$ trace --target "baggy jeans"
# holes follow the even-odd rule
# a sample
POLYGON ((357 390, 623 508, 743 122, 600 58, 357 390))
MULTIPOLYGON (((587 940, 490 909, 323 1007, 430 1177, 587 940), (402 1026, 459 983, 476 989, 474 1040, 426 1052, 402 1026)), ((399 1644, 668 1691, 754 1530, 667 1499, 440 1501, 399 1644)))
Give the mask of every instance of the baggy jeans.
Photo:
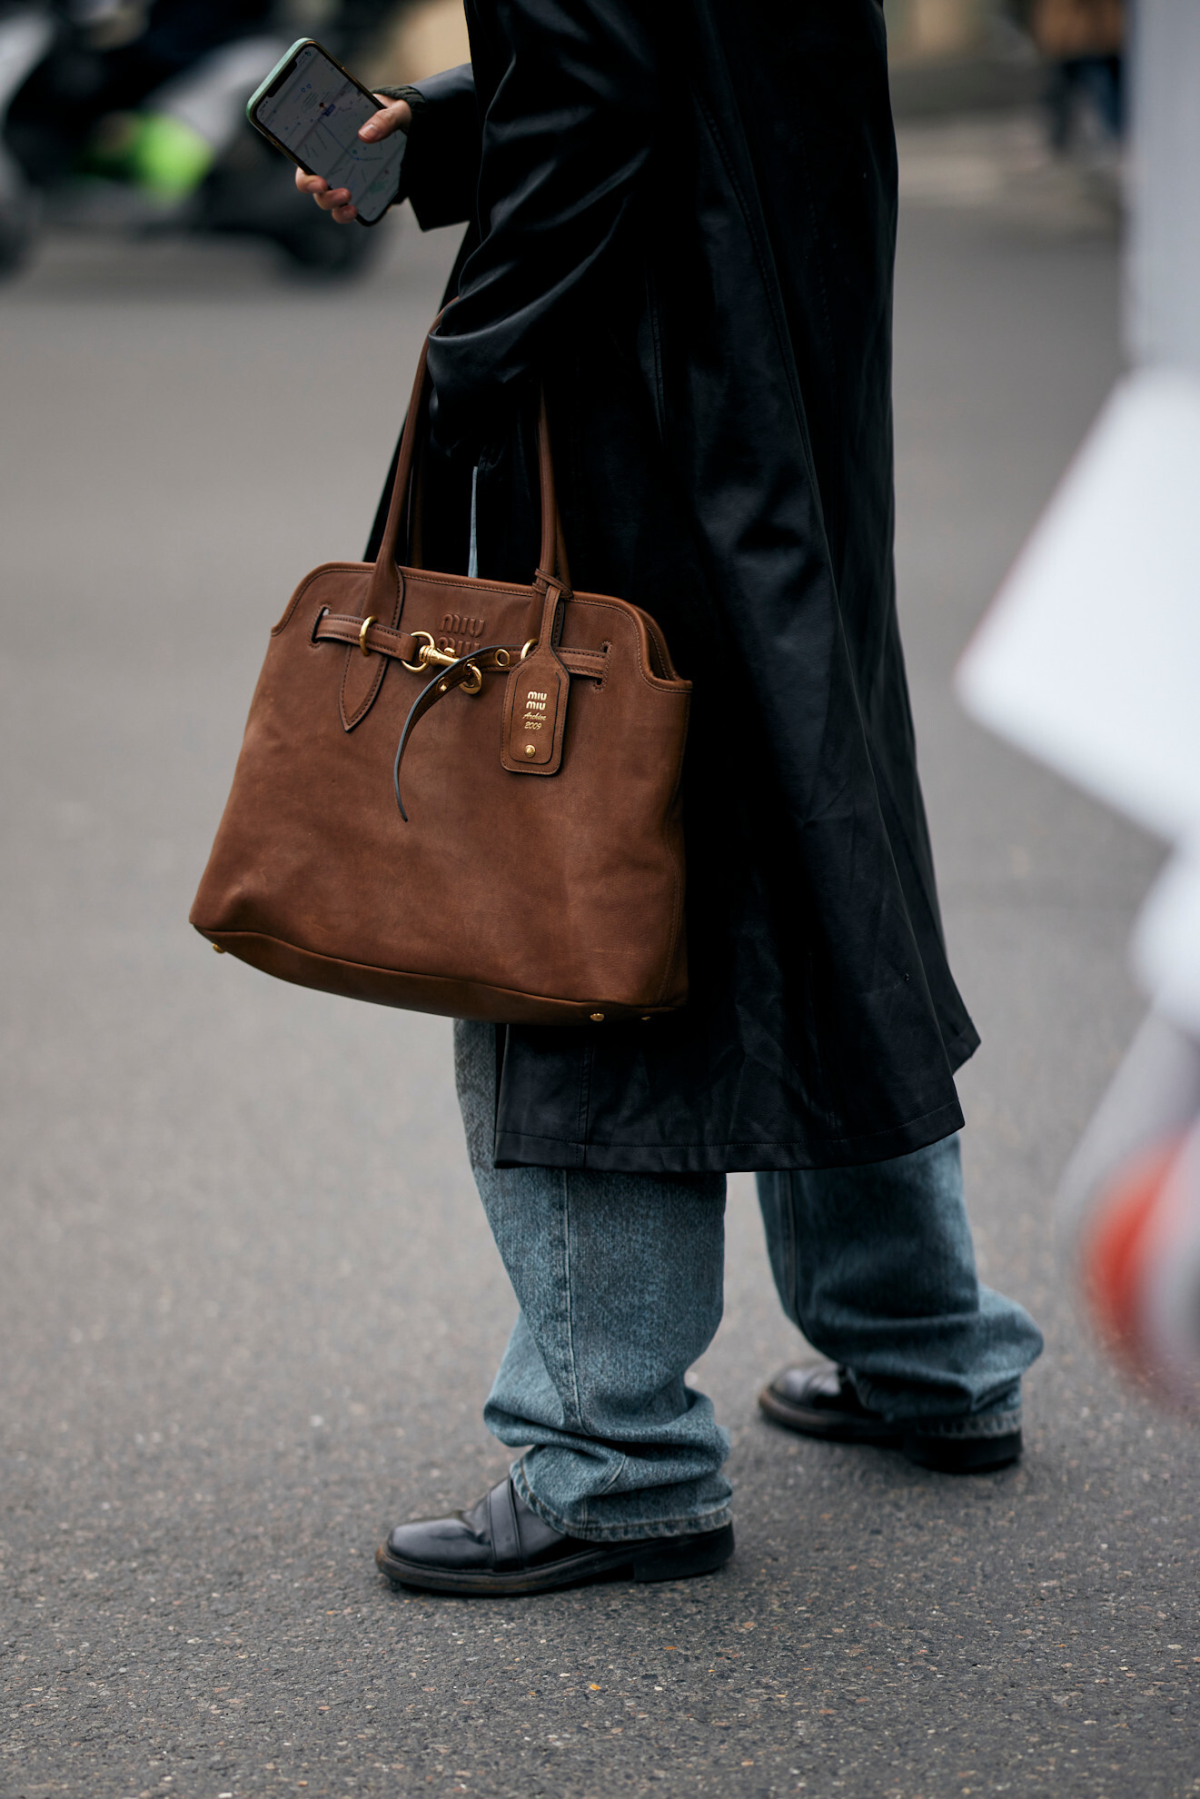
MULTIPOLYGON (((521 1497, 553 1527, 586 1540, 611 1541, 712 1530, 730 1521, 731 1486, 721 1471, 730 1446, 708 1399, 686 1383, 687 1371, 713 1340, 722 1314, 725 1176, 719 1173, 660 1176, 539 1167, 492 1167, 496 1090, 495 1026, 458 1021, 455 1027, 456 1078, 474 1177, 521 1309, 485 1407, 484 1421, 502 1443, 525 1452, 511 1467, 521 1497)), ((760 1174, 758 1187, 773 1275, 785 1312, 816 1349, 850 1371, 861 1401, 890 1420, 921 1420, 923 1430, 974 1436, 1012 1430, 1020 1421, 1020 1377, 1041 1351, 1042 1335, 1022 1307, 979 1284, 964 1203, 958 1137, 898 1158, 861 1167, 760 1174)))

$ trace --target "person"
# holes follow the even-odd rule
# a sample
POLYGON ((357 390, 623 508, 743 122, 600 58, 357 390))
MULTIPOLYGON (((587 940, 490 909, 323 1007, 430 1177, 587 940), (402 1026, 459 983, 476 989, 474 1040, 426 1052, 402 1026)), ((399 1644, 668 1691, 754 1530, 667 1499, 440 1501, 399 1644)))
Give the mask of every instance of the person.
POLYGON ((1089 105, 1104 135, 1114 142, 1122 137, 1124 126, 1124 77, 1123 60, 1126 25, 1124 0, 1036 0, 1030 25, 1036 45, 1049 64, 1050 76, 1046 100, 1052 147, 1061 154, 1070 150, 1080 101, 1089 105))
MULTIPOLYGON (((782 1305, 829 1365, 783 1372, 761 1397, 769 1418, 825 1440, 892 1445, 926 1468, 982 1472, 1020 1454, 1020 1380, 1042 1343, 1026 1312, 978 1283, 963 1199, 954 1072, 979 1041, 946 964, 894 603, 890 335, 897 182, 882 12, 877 0, 466 0, 472 63, 384 97, 366 136, 408 131, 403 190, 423 227, 468 222, 447 309, 428 339, 433 388, 423 486, 423 561, 472 553, 481 575, 528 581, 538 552, 530 443, 540 384, 547 401, 571 574, 579 589, 617 594, 654 614, 695 694, 684 780, 688 864, 689 1004, 672 1018, 587 1031, 457 1024, 457 1086, 475 1178, 520 1309, 483 1415, 501 1442, 524 1451, 506 1479, 465 1512, 396 1526, 377 1558, 389 1578, 435 1591, 532 1593, 600 1575, 663 1579, 713 1571, 733 1550, 727 1435, 686 1377, 721 1317, 725 1175, 755 1170, 782 1305)), ((346 192, 299 174, 297 183, 342 223, 354 217, 346 192)))

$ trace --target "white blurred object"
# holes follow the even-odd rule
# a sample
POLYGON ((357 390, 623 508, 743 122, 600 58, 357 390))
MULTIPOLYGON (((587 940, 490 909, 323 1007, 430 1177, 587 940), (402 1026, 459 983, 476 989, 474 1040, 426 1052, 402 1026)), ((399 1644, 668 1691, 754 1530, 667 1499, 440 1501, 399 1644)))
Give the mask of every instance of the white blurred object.
POLYGON ((962 701, 982 722, 1175 845, 1175 854, 1149 896, 1134 930, 1133 961, 1154 1005, 1065 1173, 1063 1194, 1092 1319, 1125 1367, 1164 1403, 1200 1416, 1200 104, 1200 5, 1142 0, 1135 15, 1133 209, 1128 268, 1128 338, 1142 366, 1113 393, 962 660, 957 681, 962 701))
MULTIPOLYGON (((1156 1009, 1200 1041, 1200 835, 1184 845, 1155 885, 1137 921, 1133 941, 1134 966, 1156 1009)), ((1194 703, 1200 710, 1200 692, 1194 703)))
POLYGON ((0 99, 7 101, 11 95, 16 93, 29 74, 46 52, 54 38, 54 21, 43 9, 31 9, 26 12, 16 12, 5 18, 0 36, 0 99))
POLYGON ((962 660, 958 680, 959 695, 974 716, 1071 779, 1169 839, 1200 826, 1200 379, 1178 370, 1156 369, 1136 373, 1117 386, 962 660))
POLYGON ((1179 1140, 1200 1112, 1200 1044, 1154 1012, 1147 1014, 1065 1171, 1060 1189, 1075 1224, 1115 1169, 1131 1167, 1165 1143, 1179 1140))

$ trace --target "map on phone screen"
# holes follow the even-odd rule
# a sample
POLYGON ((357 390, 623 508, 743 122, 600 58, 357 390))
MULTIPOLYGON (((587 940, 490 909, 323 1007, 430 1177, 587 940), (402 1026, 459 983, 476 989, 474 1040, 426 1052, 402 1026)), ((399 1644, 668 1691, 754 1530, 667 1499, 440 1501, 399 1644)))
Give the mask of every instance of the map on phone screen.
POLYGON ((266 128, 332 188, 346 187, 360 216, 371 222, 378 218, 396 194, 407 139, 401 131, 372 144, 359 139, 358 131, 375 110, 358 87, 313 44, 298 52, 295 67, 276 92, 257 105, 256 116, 266 128))

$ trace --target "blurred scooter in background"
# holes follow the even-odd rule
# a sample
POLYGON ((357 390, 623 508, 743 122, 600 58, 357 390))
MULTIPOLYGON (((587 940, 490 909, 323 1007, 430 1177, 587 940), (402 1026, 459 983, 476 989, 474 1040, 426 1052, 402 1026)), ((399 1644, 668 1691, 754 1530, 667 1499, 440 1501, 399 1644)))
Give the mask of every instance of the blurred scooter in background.
MULTIPOLYGON (((49 51, 56 38, 56 26, 48 8, 0 7, 0 117, 6 116, 11 103, 49 51)), ((6 133, 0 136, 0 277, 24 263, 36 235, 41 212, 39 189, 29 181, 24 168, 7 146, 6 133)))
POLYGON ((1137 172, 1130 225, 1127 333, 1134 369, 1110 399, 962 661, 958 687, 965 704, 983 722, 1158 835, 1174 849, 1139 918, 1132 947, 1135 971, 1153 1006, 1065 1173, 1061 1200, 1088 1310, 1122 1366, 1162 1403, 1200 1418, 1200 503, 1200 107, 1200 8, 1166 0, 1140 0, 1135 16, 1133 131, 1137 172))
POLYGON ((348 276, 363 270, 383 246, 379 235, 363 229, 336 232, 295 190, 292 167, 246 125, 243 108, 252 90, 296 37, 312 33, 351 67, 365 58, 401 8, 377 0, 154 0, 63 0, 57 4, 0 6, 0 275, 21 266, 43 225, 104 231, 254 235, 275 243, 292 269, 323 276, 348 276))

